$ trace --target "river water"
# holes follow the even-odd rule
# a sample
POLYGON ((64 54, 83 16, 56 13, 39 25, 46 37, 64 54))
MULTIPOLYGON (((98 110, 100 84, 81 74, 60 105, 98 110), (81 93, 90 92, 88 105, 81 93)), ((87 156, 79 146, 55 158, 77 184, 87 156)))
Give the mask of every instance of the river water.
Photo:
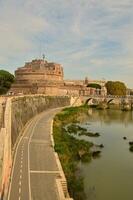
POLYGON ((133 140, 133 112, 123 112, 119 110, 100 110, 90 109, 88 113, 88 118, 83 121, 82 124, 84 126, 89 130, 95 132, 99 132, 101 137, 95 138, 85 136, 81 136, 87 140, 92 141, 97 144, 104 144, 104 149, 103 147, 101 155, 98 159, 94 159, 89 163, 80 163, 81 171, 84 177, 85 192, 87 196, 87 200, 133 200, 133 154, 129 150, 129 146, 128 142, 133 140), (124 136, 127 137, 127 141, 123 139, 124 136))

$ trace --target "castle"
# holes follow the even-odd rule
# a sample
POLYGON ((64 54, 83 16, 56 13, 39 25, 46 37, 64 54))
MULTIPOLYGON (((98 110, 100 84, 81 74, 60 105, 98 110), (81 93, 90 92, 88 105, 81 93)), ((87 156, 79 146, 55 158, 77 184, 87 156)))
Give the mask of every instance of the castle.
POLYGON ((12 86, 11 90, 9 91, 15 94, 36 94, 57 95, 91 95, 105 95, 106 91, 104 85, 105 85, 105 81, 92 81, 87 79, 83 80, 64 80, 64 78, 63 67, 59 64, 51 62, 49 62, 43 59, 35 59, 30 62, 26 62, 24 66, 19 68, 15 71, 15 82, 12 86), (101 85, 101 89, 90 88, 86 86, 91 82, 100 84, 101 85))

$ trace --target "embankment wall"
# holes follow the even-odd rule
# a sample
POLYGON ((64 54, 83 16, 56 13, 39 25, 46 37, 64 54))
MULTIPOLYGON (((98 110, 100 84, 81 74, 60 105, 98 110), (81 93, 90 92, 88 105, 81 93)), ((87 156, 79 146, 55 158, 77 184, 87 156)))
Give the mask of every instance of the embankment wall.
POLYGON ((8 189, 8 185, 10 174, 12 163, 12 151, 14 148, 18 138, 23 133, 24 127, 29 120, 36 115, 45 110, 52 108, 67 106, 71 105, 71 98, 67 96, 55 96, 35 95, 30 95, 26 96, 12 97, 6 100, 6 106, 4 114, 4 118, 2 118, 0 113, 0 119, 4 119, 4 127, 0 128, 0 199, 5 199, 6 194, 8 189))
POLYGON ((15 144, 18 137, 20 133, 22 133, 24 127, 27 122, 34 116, 41 112, 50 108, 62 107, 65 106, 70 105, 70 98, 67 96, 49 96, 39 95, 36 95, 32 96, 26 96, 15 98, 12 99, 11 114, 11 138, 12 146, 13 148, 15 144))

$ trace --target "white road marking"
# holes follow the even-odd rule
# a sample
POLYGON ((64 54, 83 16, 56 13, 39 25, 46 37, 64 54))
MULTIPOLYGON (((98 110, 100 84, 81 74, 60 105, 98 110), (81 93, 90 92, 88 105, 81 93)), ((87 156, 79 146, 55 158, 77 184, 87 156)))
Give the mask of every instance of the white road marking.
POLYGON ((20 173, 20 181, 22 179, 22 175, 20 173))
POLYGON ((21 183, 22 183, 20 179, 19 184, 21 187, 21 183))
POLYGON ((19 200, 21 200, 21 197, 19 195, 19 200))
POLYGON ((59 171, 37 171, 31 170, 30 173, 38 173, 51 174, 56 174, 61 172, 59 171))
POLYGON ((21 192, 21 187, 19 187, 19 195, 21 192))
POLYGON ((22 169, 20 169, 20 173, 22 173, 22 169))

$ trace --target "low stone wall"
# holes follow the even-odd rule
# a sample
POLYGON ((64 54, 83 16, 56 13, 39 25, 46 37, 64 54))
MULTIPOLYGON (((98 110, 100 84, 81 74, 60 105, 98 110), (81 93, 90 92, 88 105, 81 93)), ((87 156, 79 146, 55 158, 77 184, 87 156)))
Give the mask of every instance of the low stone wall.
POLYGON ((1 196, 6 196, 6 194, 8 186, 9 177, 12 163, 12 151, 16 143, 18 138, 23 132, 24 127, 29 120, 37 114, 41 112, 50 108, 54 108, 58 107, 69 106, 70 104, 70 100, 71 98, 67 96, 55 96, 35 95, 30 95, 26 96, 21 96, 8 98, 6 102, 6 105, 4 117, 4 124, 5 128, 1 129, 0 130, 0 198, 1 200, 1 196))
POLYGON ((2 126, 2 118, 3 114, 2 103, 0 101, 0 130, 2 126))
POLYGON ((0 187, 0 199, 4 200, 5 195, 7 192, 9 178, 11 167, 11 100, 9 99, 6 100, 6 105, 4 113, 4 121, 3 126, 0 131, 0 143, 1 149, 0 153, 1 165, 1 171, 0 178, 1 176, 0 187))
POLYGON ((0 97, 0 129, 4 126, 3 121, 5 108, 6 98, 5 98, 1 96, 0 97))
MULTIPOLYGON (((0 185, 2 185, 2 178, 3 164, 4 151, 5 141, 5 130, 2 128, 1 127, 0 134, 0 185)), ((0 188, 0 189, 0 194, 2 191, 1 192, 2 188, 0 188)))

